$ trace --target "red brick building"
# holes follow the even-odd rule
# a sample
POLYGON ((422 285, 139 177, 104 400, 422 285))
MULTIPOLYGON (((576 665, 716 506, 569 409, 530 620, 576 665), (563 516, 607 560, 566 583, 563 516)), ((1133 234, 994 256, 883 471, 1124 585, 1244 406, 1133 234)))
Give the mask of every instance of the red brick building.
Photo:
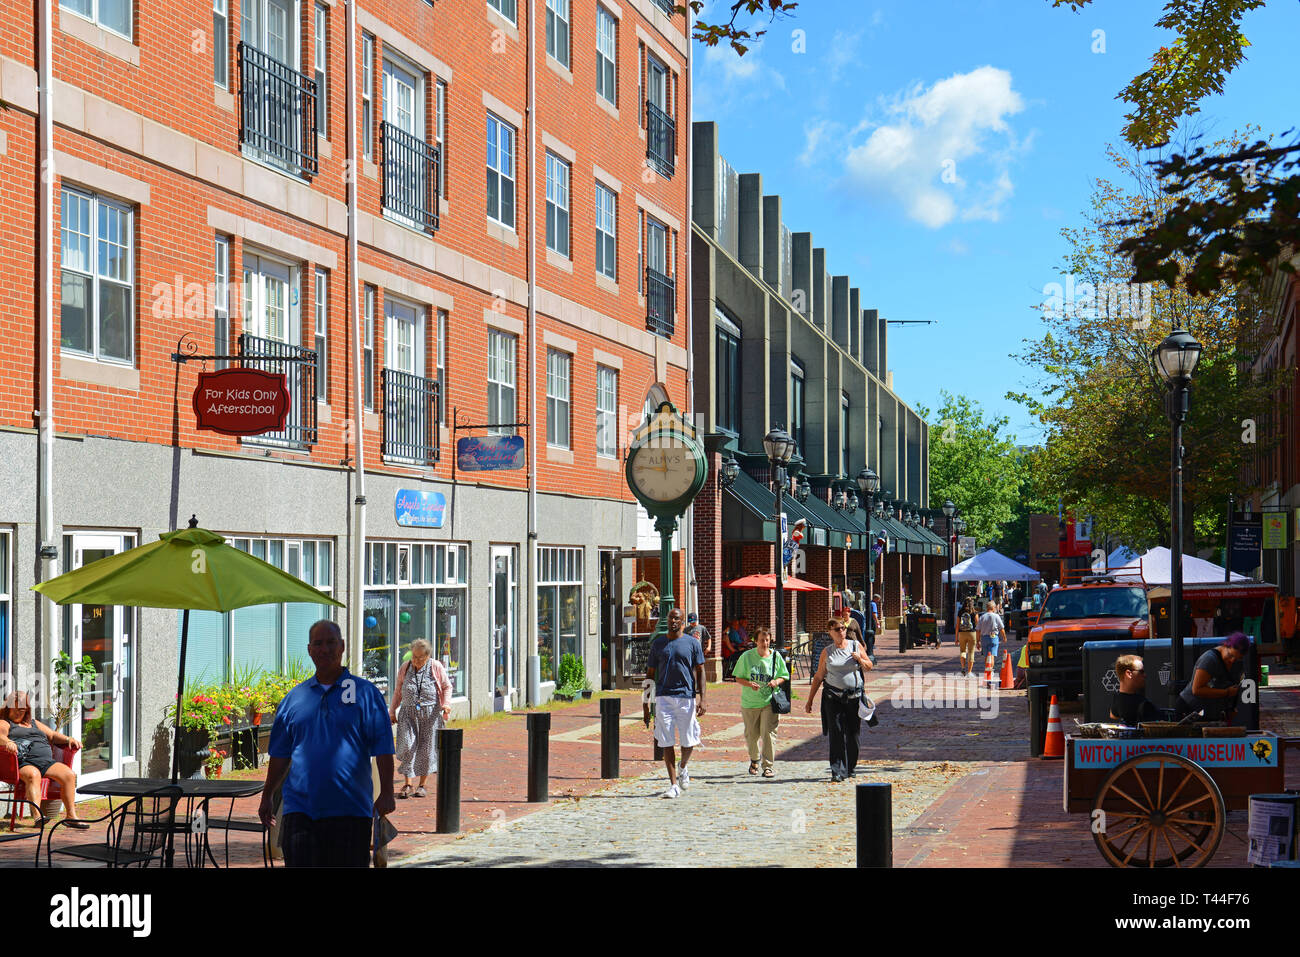
MULTIPOLYGON (((619 624, 621 552, 636 548, 636 508, 620 473, 624 437, 655 382, 686 411, 686 308, 688 48, 685 23, 661 0, 202 0, 53 0, 48 24, 34 5, 0 0, 0 225, 6 279, 0 297, 0 674, 35 670, 62 646, 126 677, 94 769, 108 773, 162 760, 154 745, 175 644, 136 639, 176 633, 175 612, 77 609, 65 617, 32 598, 30 585, 104 554, 149 541, 190 518, 321 587, 350 607, 337 615, 358 668, 385 686, 412 639, 426 637, 452 672, 458 712, 479 712, 524 701, 532 658, 544 698, 564 653, 577 654, 594 685, 601 681, 602 643, 619 624), (197 428, 191 400, 199 372, 229 365, 285 372, 293 402, 283 431, 240 439, 197 428), (512 432, 525 438, 522 469, 472 472, 456 467, 456 439, 512 432), (423 522, 398 502, 440 502, 423 522), (174 351, 211 358, 175 363, 174 351)), ((243 667, 286 668, 304 653, 306 624, 324 609, 266 605, 274 611, 194 616, 190 677, 224 681, 243 667)))

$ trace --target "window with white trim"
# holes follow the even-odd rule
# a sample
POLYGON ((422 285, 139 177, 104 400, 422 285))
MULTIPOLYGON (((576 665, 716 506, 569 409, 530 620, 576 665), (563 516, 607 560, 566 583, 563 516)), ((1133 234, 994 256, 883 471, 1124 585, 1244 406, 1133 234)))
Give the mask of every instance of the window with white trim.
MULTIPOLYGON (((334 618, 332 607, 323 603, 274 603, 244 607, 231 612, 190 611, 185 680, 193 682, 224 683, 258 672, 281 673, 311 665, 307 650, 309 628, 318 620, 334 618)), ((296 577, 328 595, 333 595, 334 543, 329 539, 313 539, 227 536, 227 543, 296 577)), ((178 611, 178 643, 182 615, 178 611)))
POLYGON ((596 452, 597 456, 617 457, 618 446, 617 419, 618 385, 618 371, 613 368, 598 364, 596 382, 596 452))
POLYGON ((132 39, 132 17, 133 13, 131 0, 60 0, 60 8, 75 13, 129 39, 132 39))
POLYGON ((134 305, 133 212, 129 207, 78 189, 62 188, 61 249, 61 347, 66 351, 84 354, 100 360, 132 364, 134 357, 134 305))
POLYGON ((567 258, 570 256, 569 197, 570 169, 569 165, 553 153, 546 152, 546 243, 548 248, 567 258))
POLYGON ((570 65, 570 21, 569 0, 546 0, 546 19, 545 24, 547 53, 568 69, 570 65))
POLYGON ((213 47, 214 81, 217 86, 223 89, 229 89, 229 58, 228 49, 229 37, 228 0, 213 0, 213 47))
MULTIPOLYGON (((221 356, 229 355, 230 343, 229 283, 230 271, 230 254, 231 244, 228 238, 218 236, 214 243, 215 265, 213 306, 214 316, 214 355, 221 356)), ((219 360, 216 365, 219 370, 227 367, 227 363, 219 360)))
POLYGON ((487 0, 487 4, 498 12, 513 24, 517 24, 517 9, 516 0, 487 0))
POLYGON ((374 119, 373 105, 374 87, 373 67, 374 59, 374 37, 363 31, 361 47, 362 63, 361 105, 362 151, 364 159, 373 161, 373 141, 374 119))
POLYGON ((375 287, 367 285, 364 289, 364 321, 365 325, 364 348, 364 407, 368 410, 374 410, 375 382, 374 351, 374 329, 377 291, 375 287))
POLYGON ((445 425, 447 420, 445 414, 448 403, 447 368, 447 356, 446 352, 448 321, 449 316, 447 310, 439 309, 437 313, 437 376, 439 387, 441 421, 445 425))
POLYGON ((439 152, 438 173, 438 196, 442 199, 446 199, 446 175, 447 103, 447 83, 440 79, 435 81, 436 137, 436 144, 439 152))
POLYGON ((596 85, 598 95, 604 98, 612 105, 617 105, 617 76, 616 61, 617 20, 602 6, 597 5, 597 32, 596 85))
POLYGON ((301 333, 299 314, 299 266, 247 251, 243 258, 244 307, 243 326, 245 332, 255 336, 293 345, 300 345, 301 333))
POLYGON ((571 405, 570 400, 571 358, 569 354, 552 349, 547 352, 547 446, 567 449, 571 447, 570 435, 571 427, 571 405))
POLYGON ((468 545, 370 541, 365 547, 363 607, 362 674, 391 699, 392 684, 402 663, 410 659, 410 646, 417 638, 426 640, 449 673, 454 698, 467 696, 468 623, 468 545))
POLYGON ((487 430, 489 435, 512 435, 516 412, 515 381, 516 336, 494 330, 489 330, 488 353, 488 422, 493 426, 487 430), (497 426, 496 423, 511 423, 497 426))
POLYGON ((596 242, 596 272, 617 282, 617 196, 614 191, 597 182, 595 186, 596 242))
POLYGON ((317 355, 315 383, 316 399, 323 402, 329 402, 328 375, 328 321, 329 275, 325 269, 317 269, 315 273, 315 296, 314 349, 317 355))
POLYGON ((538 650, 541 668, 540 681, 554 682, 562 655, 571 654, 583 659, 580 625, 582 620, 583 562, 583 549, 568 547, 538 547, 537 613, 538 617, 538 650))
POLYGON ((328 139, 329 133, 327 37, 328 33, 328 14, 325 5, 317 2, 314 9, 313 60, 314 73, 313 77, 316 83, 317 133, 328 139))
POLYGON ((514 169, 515 131, 513 127, 489 112, 487 118, 486 192, 487 200, 487 216, 491 219, 513 230, 515 223, 515 192, 514 169))

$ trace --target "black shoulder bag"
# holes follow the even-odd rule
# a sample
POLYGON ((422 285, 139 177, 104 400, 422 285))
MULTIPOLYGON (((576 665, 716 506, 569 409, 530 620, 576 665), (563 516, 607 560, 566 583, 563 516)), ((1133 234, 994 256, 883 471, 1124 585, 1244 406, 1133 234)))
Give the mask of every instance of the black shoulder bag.
MULTIPOLYGON (((788 714, 792 708, 789 696, 779 684, 773 691, 770 703, 771 708, 774 713, 780 715, 788 714)), ((776 678, 776 663, 782 660, 777 651, 773 648, 773 661, 772 676, 776 678)))

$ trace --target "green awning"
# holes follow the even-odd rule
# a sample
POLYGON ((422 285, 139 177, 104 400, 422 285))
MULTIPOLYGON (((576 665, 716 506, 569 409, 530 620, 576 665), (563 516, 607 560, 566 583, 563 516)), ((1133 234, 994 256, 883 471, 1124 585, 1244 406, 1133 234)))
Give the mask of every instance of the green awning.
POLYGON ((802 505, 810 512, 817 516, 817 522, 827 530, 827 540, 823 543, 833 547, 861 547, 860 539, 864 531, 846 515, 815 496, 810 496, 802 505))
POLYGON ((911 530, 920 534, 926 545, 926 554, 932 556, 948 556, 948 544, 930 529, 922 526, 917 526, 911 530))
MULTIPOLYGON (((742 508, 726 509, 724 498, 722 539, 730 541, 749 541, 774 542, 776 537, 775 506, 776 493, 741 469, 731 486, 725 490, 742 508)), ((800 519, 804 519, 808 526, 804 545, 825 545, 827 540, 825 523, 790 495, 782 495, 782 509, 790 527, 800 519)))

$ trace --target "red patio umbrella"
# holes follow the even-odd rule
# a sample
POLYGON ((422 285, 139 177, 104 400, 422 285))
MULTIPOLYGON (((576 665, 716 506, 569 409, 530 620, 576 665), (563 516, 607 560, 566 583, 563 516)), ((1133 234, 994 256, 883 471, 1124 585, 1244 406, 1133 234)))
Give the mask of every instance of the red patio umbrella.
MULTIPOLYGON (((726 583, 722 587, 738 589, 776 590, 776 577, 775 573, 749 575, 726 583)), ((783 588, 793 591, 829 591, 825 587, 797 578, 784 578, 782 584, 783 588)))

